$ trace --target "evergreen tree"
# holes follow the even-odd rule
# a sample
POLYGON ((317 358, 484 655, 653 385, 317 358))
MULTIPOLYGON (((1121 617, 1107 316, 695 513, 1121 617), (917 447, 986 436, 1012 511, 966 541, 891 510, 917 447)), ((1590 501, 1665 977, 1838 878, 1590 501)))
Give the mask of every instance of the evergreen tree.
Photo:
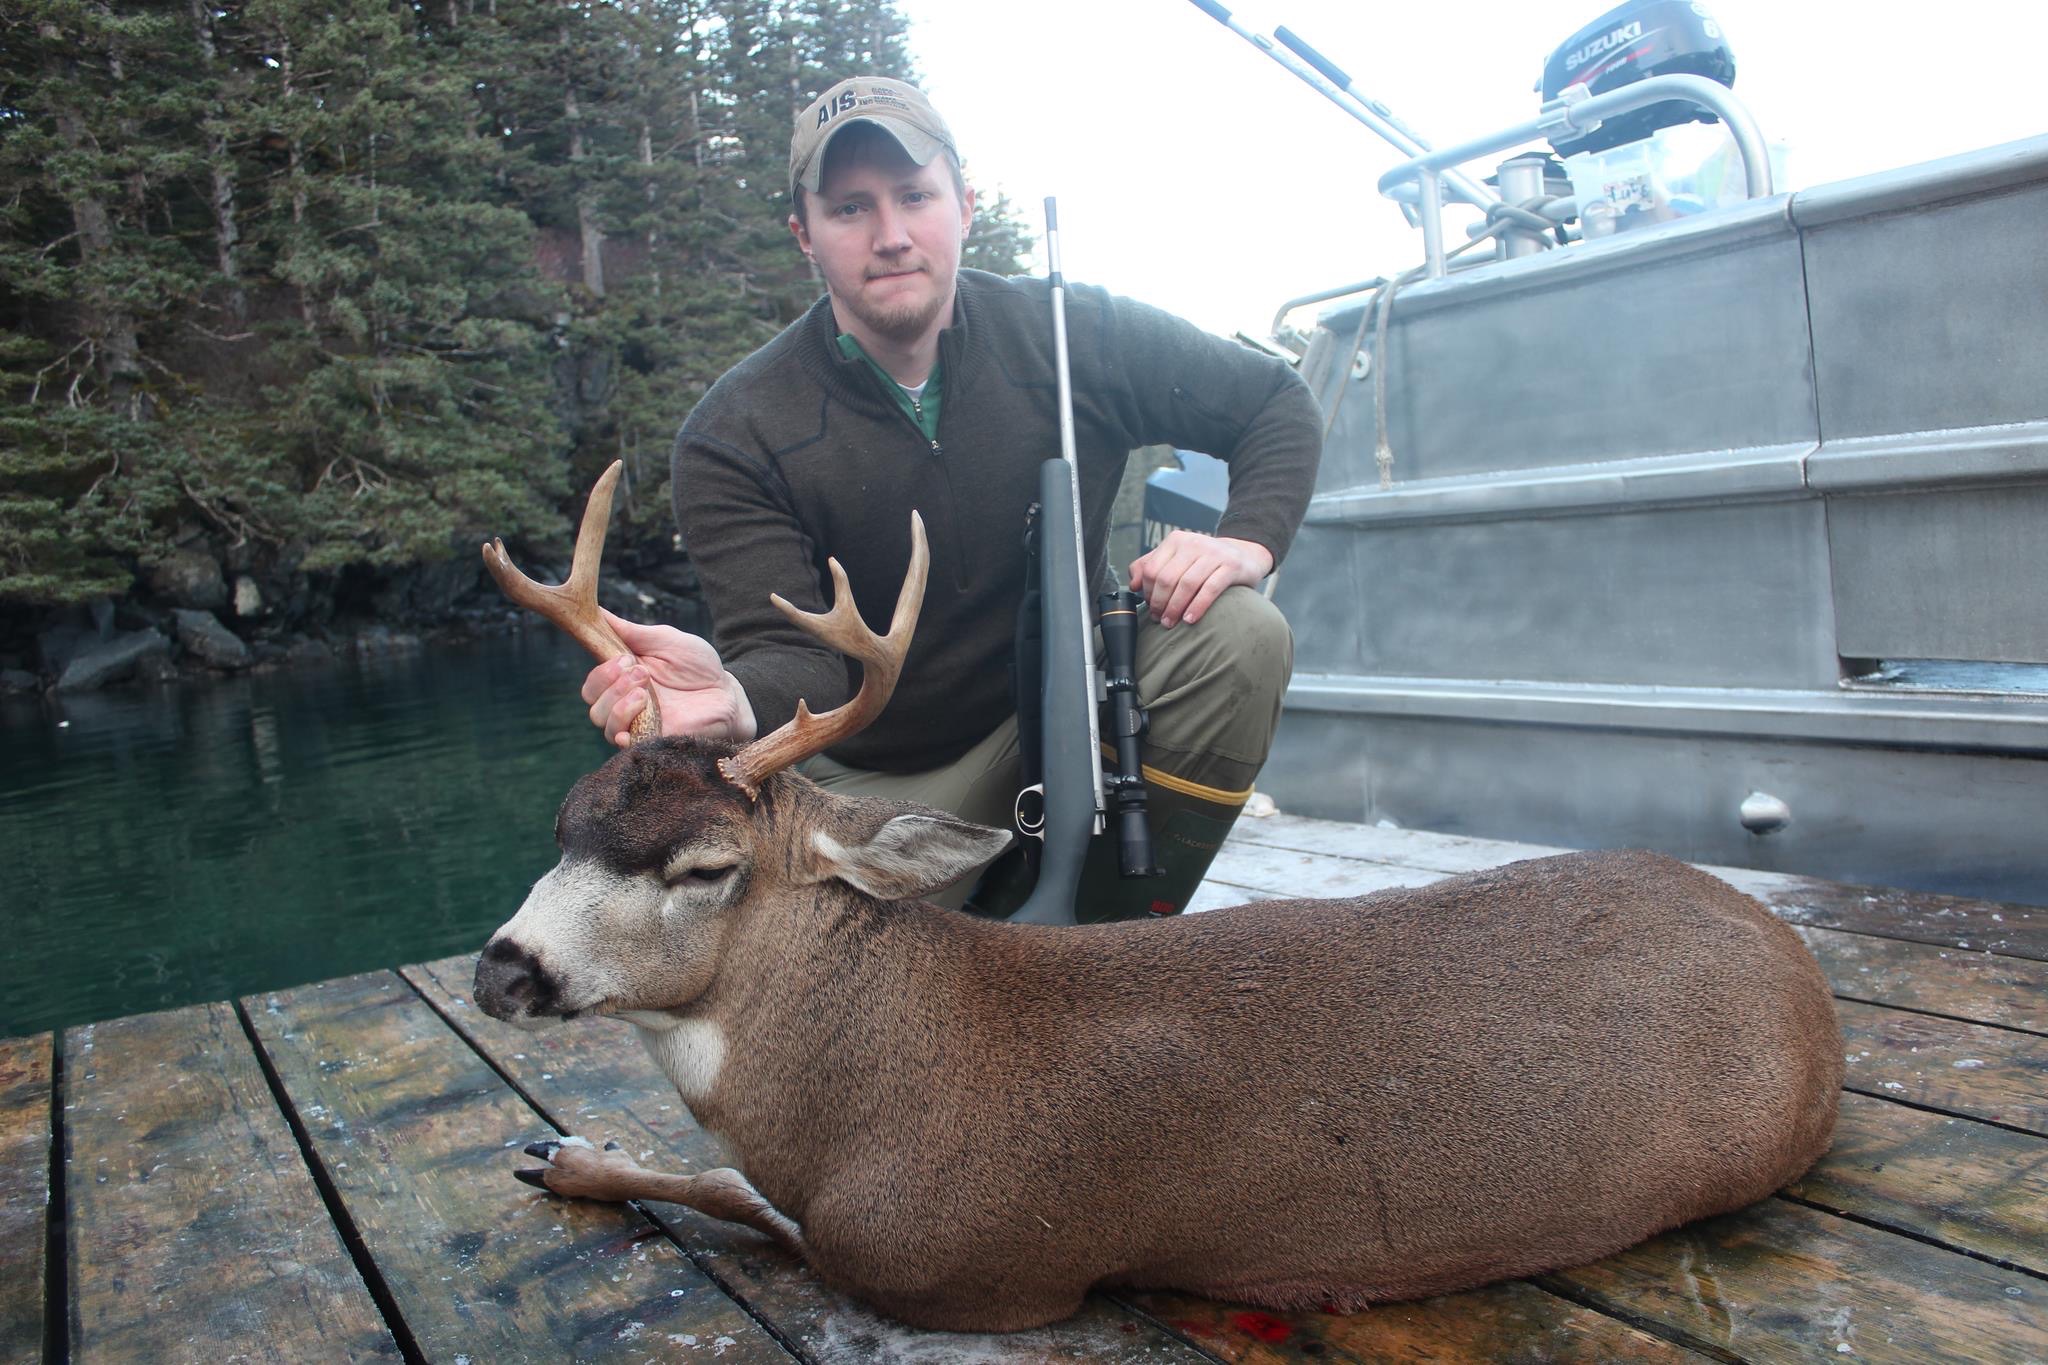
MULTIPOLYGON (((0 10, 0 512, 0 603, 57 605, 119 594, 156 561, 198 546, 234 570, 281 575, 397 572, 502 534, 544 551, 565 547, 582 488, 613 457, 629 461, 623 552, 670 557, 665 469, 674 430, 709 383, 811 304, 820 286, 788 238, 787 148, 792 117, 830 82, 858 73, 916 77, 894 0, 182 0, 16 0, 0 10)), ((1031 235, 999 195, 980 212, 967 263, 1004 272, 1021 267, 1031 235)))
POLYGON ((125 589, 133 559, 151 549, 148 522, 166 506, 159 468, 163 433, 154 427, 166 376, 149 353, 194 279, 165 192, 193 155, 165 126, 180 112, 166 51, 174 45, 175 26, 158 12, 119 15, 93 0, 45 0, 9 7, 0 18, 0 181, 10 188, 0 208, 0 555, 0 596, 43 602, 79 601, 125 589))
POLYGON ((251 0, 243 14, 265 70, 253 100, 285 141, 284 188, 250 232, 297 305, 272 324, 270 354, 283 368, 241 423, 247 460, 233 482, 273 495, 262 520, 313 569, 410 563, 468 549, 484 526, 519 535, 553 527, 565 484, 547 411, 545 289, 536 278, 533 223, 497 184, 506 152, 499 137, 479 136, 469 80, 459 66, 433 61, 431 39, 402 21, 411 12, 358 4, 330 17, 331 6, 298 0, 251 0))
POLYGON ((962 265, 1003 275, 1026 273, 1030 268, 1036 239, 1022 212, 1004 192, 998 191, 980 198, 972 227, 963 245, 962 265))

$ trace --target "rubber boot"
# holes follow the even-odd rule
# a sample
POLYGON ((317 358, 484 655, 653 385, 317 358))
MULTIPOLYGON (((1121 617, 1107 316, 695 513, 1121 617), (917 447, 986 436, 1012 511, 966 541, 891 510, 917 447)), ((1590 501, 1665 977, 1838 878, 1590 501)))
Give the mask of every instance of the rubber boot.
MULTIPOLYGON (((1221 792, 1160 772, 1146 763, 1145 823, 1153 836, 1153 866, 1164 869, 1160 876, 1123 876, 1113 824, 1087 842, 1087 853, 1081 862, 1081 884, 1075 888, 1073 919, 1077 925, 1095 925, 1109 919, 1146 919, 1155 915, 1180 915, 1201 885, 1251 792, 1221 792)), ((1024 867, 1023 849, 1011 849, 986 868, 963 910, 986 919, 1007 919, 1031 897, 1033 879, 1024 867)))
MULTIPOLYGON (((1197 788, 1168 776, 1172 788, 1149 766, 1144 770, 1148 786, 1147 822, 1152 834, 1154 864, 1166 869, 1160 877, 1126 878, 1121 875, 1118 844, 1113 827, 1091 838, 1077 890, 1076 923, 1088 923, 1176 914, 1186 908, 1249 796, 1197 788)), ((1014 849, 986 868, 964 909, 983 918, 1004 919, 1024 904, 1034 888, 1019 851, 1014 849)))
POLYGON ((1148 787, 1147 817, 1152 836, 1153 863, 1165 870, 1163 876, 1127 879, 1120 873, 1118 845, 1112 828, 1092 838, 1080 880, 1075 920, 1086 923, 1182 913, 1196 892, 1249 795, 1208 789, 1147 767, 1143 770, 1148 787))

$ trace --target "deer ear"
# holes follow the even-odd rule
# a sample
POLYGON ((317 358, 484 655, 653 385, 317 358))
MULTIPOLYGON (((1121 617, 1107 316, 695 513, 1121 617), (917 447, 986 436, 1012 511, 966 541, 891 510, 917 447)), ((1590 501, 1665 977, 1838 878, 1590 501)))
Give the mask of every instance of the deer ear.
POLYGON ((880 900, 901 900, 925 896, 960 879, 994 859, 1011 843, 1011 833, 965 821, 934 809, 912 808, 869 827, 854 838, 852 830, 816 831, 812 837, 819 878, 837 878, 880 900))

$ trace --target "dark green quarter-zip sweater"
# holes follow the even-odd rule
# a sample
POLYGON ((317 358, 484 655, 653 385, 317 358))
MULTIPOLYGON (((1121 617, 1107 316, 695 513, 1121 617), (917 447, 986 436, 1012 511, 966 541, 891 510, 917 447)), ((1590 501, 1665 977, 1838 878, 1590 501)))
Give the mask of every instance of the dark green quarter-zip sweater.
MULTIPOLYGON (((938 338, 945 395, 936 438, 928 438, 863 359, 843 354, 827 298, 719 380, 691 413, 679 434, 671 474, 676 515, 715 621, 715 647, 746 691, 763 734, 789 720, 800 697, 817 713, 838 705, 857 687, 860 669, 793 628, 767 600, 775 591, 806 612, 829 607, 828 556, 840 559, 865 620, 884 632, 909 560, 911 509, 924 517, 932 562, 922 613, 894 699, 871 727, 831 751, 835 759, 858 768, 911 773, 954 760, 1012 713, 1010 660, 1025 571, 1024 528, 1042 460, 1060 454, 1048 282, 961 270, 952 324, 938 338)), ((1157 309, 1086 286, 1069 285, 1066 300, 1085 549, 1093 581, 1102 579, 1113 500, 1130 450, 1157 442, 1213 454, 1230 462, 1230 500, 1217 534, 1260 543, 1281 561, 1305 512, 1320 455, 1321 419, 1308 389, 1287 364, 1204 332, 1157 309)))

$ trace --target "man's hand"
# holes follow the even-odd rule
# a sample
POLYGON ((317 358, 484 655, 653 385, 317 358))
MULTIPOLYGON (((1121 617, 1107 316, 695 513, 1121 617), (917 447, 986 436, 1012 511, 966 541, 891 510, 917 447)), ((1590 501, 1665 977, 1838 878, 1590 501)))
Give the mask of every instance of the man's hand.
POLYGON ((1256 586, 1274 567, 1272 552, 1255 542, 1212 536, 1185 530, 1170 531, 1158 546, 1132 563, 1129 578, 1131 589, 1146 597, 1152 619, 1169 628, 1184 622, 1194 624, 1229 586, 1256 586))
POLYGON ((646 705, 647 690, 651 684, 659 701, 662 734, 746 742, 755 737, 756 723, 750 703, 709 642, 667 626, 641 625, 602 611, 630 652, 598 665, 587 676, 580 694, 590 706, 590 718, 613 744, 623 748, 630 744, 630 725, 646 705))

